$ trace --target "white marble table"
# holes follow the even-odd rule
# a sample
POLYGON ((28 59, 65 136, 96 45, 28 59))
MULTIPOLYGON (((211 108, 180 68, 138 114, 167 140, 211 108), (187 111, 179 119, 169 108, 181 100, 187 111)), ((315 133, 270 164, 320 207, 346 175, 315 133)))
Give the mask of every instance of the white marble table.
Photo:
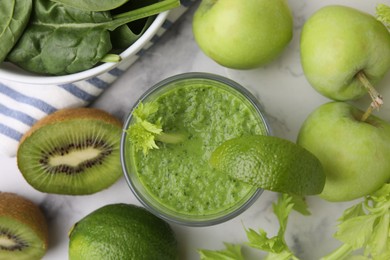
MULTIPOLYGON (((390 0, 289 0, 294 16, 294 36, 292 42, 279 58, 265 67, 247 71, 241 71, 226 69, 216 64, 202 53, 194 41, 191 29, 192 16, 195 6, 161 39, 159 43, 140 59, 109 89, 92 105, 110 112, 124 119, 137 98, 149 87, 166 77, 185 72, 201 71, 219 74, 231 78, 246 87, 260 100, 268 117, 274 135, 294 141, 301 125, 308 114, 320 104, 328 101, 311 88, 305 78, 300 64, 299 49, 299 39, 302 26, 309 15, 322 6, 332 4, 343 4, 373 13, 378 2, 390 4, 390 0)), ((18 171, 15 158, 0 157, 0 190, 19 193, 31 199, 45 209, 49 220, 50 236, 50 247, 44 259, 57 260, 67 259, 68 238, 67 233, 73 223, 92 211, 104 205, 118 202, 140 204, 131 192, 123 178, 107 190, 89 196, 68 196, 45 194, 35 190, 29 186, 18 171)), ((278 229, 278 223, 272 212, 272 203, 276 198, 276 193, 266 191, 248 210, 239 216, 225 223, 209 227, 198 228, 172 225, 179 241, 180 259, 200 259, 196 249, 202 248, 213 249, 223 249, 223 242, 240 243, 247 241, 243 226, 254 229, 263 228, 271 235, 275 235, 278 229)), ((294 212, 290 216, 286 237, 288 243, 300 258, 309 260, 316 259, 337 247, 338 243, 332 236, 336 229, 337 219, 344 209, 356 202, 330 203, 315 197, 309 197, 308 202, 312 215, 306 217, 294 212)), ((390 96, 390 86, 386 90, 385 85, 390 85, 390 72, 379 86, 386 101, 390 96)), ((250 260, 264 254, 244 246, 243 252, 250 260)), ((390 101, 377 114, 390 121, 390 101)), ((370 102, 365 99, 357 105, 364 107, 370 102)))

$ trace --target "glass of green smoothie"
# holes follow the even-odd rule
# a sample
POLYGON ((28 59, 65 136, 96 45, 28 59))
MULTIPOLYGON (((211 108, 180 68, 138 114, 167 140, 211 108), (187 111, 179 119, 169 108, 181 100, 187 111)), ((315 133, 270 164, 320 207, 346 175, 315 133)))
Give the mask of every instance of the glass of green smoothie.
POLYGON ((232 80, 214 74, 200 73, 185 73, 165 79, 148 90, 138 101, 130 113, 125 123, 121 143, 121 160, 125 177, 132 191, 142 204, 153 213, 167 221, 192 226, 205 226, 217 224, 228 220, 238 215, 248 208, 261 194, 262 190, 236 180, 212 168, 208 163, 211 153, 221 144, 229 139, 245 135, 270 135, 270 130, 258 101, 250 92, 232 80), (154 142, 151 133, 145 139, 143 134, 133 130, 142 125, 153 132, 156 127, 164 134, 157 133, 154 142), (140 140, 149 142, 151 149, 146 150, 139 146, 140 140), (166 134, 167 138, 161 138, 166 134))

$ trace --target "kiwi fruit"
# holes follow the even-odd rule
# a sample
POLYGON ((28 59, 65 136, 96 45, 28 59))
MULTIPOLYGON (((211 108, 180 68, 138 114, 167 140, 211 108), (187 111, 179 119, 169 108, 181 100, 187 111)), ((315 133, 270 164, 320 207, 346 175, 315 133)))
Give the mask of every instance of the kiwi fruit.
POLYGON ((24 134, 20 141, 17 153, 17 164, 20 171, 30 185, 41 192, 70 195, 82 195, 95 193, 109 187, 119 179, 122 174, 120 159, 120 141, 122 130, 122 122, 112 115, 100 109, 82 107, 84 108, 71 108, 59 110, 43 118, 33 125, 29 131, 24 134))
POLYGON ((4 192, 0 192, 0 259, 10 259, 14 260, 29 259, 27 260, 41 259, 47 251, 48 245, 48 228, 45 216, 44 215, 40 208, 31 201, 15 193, 4 192))

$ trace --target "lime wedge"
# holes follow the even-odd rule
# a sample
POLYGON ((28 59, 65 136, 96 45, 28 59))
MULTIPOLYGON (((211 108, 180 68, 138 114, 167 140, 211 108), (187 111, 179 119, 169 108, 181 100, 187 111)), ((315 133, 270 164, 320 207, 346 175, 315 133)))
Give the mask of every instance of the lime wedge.
POLYGON ((300 146, 290 141, 272 136, 265 136, 258 135, 254 136, 245 136, 232 139, 225 142, 218 147, 212 154, 210 160, 210 165, 219 171, 229 175, 233 178, 250 184, 260 188, 277 192, 301 195, 312 195, 321 193, 325 183, 325 176, 323 168, 320 162, 312 153, 300 146))

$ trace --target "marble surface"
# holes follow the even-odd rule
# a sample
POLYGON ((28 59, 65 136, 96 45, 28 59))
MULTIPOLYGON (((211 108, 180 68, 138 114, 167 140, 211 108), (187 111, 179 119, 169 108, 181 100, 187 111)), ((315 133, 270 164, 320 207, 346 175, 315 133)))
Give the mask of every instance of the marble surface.
MULTIPOLYGON (((235 80, 253 93, 261 102, 267 115, 274 135, 294 141, 301 125, 308 114, 319 105, 328 101, 312 89, 305 78, 300 64, 299 51, 299 39, 302 26, 307 18, 316 10, 323 6, 331 4, 343 4, 373 13, 378 3, 390 3, 389 0, 289 0, 294 16, 294 36, 291 43, 279 58, 265 67, 246 71, 231 70, 219 66, 203 54, 194 41, 191 29, 192 18, 196 5, 148 52, 140 59, 92 105, 112 113, 124 119, 137 98, 148 88, 166 77, 185 72, 201 71, 219 74, 235 80)), ((26 183, 17 168, 15 158, 0 157, 1 173, 0 190, 14 192, 27 197, 43 207, 48 218, 50 231, 50 247, 44 259, 56 260, 67 259, 68 238, 67 233, 72 225, 87 214, 103 205, 121 202, 140 205, 123 178, 107 190, 89 196, 69 196, 46 194, 36 191, 26 183)), ((196 249, 202 248, 213 249, 223 249, 223 242, 240 243, 247 241, 244 228, 263 228, 271 235, 275 235, 278 229, 278 223, 272 211, 272 203, 278 198, 276 193, 265 191, 259 199, 245 212, 232 220, 210 227, 189 227, 172 225, 179 242, 180 259, 200 259, 196 249)), ((286 237, 287 242, 299 258, 309 260, 316 259, 337 247, 339 242, 331 236, 336 230, 337 219, 344 209, 356 202, 334 203, 326 202, 312 195, 308 200, 312 216, 303 216, 293 211, 290 217, 286 237)), ((248 259, 258 259, 265 254, 244 245, 243 252, 248 259)), ((390 84, 390 74, 378 85, 386 101, 390 94, 385 86, 390 84)), ((390 106, 385 102, 384 107, 377 114, 390 121, 390 106)), ((355 103, 363 108, 370 102, 367 98, 355 103)))

